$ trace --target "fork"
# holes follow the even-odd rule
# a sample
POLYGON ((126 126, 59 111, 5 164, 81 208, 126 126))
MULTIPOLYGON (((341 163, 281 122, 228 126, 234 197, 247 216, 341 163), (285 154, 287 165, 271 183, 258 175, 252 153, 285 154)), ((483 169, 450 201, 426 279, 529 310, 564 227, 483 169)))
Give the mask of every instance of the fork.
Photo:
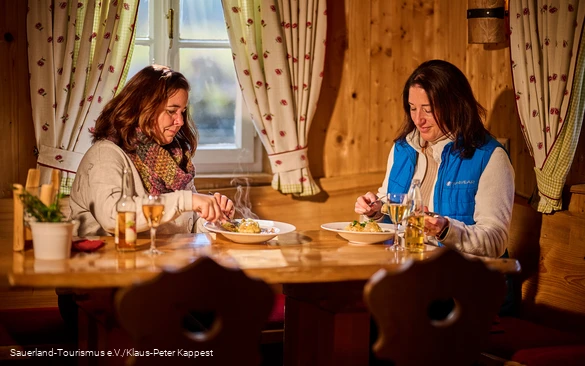
POLYGON ((369 206, 372 207, 377 203, 380 202, 382 202, 382 200, 383 199, 379 198, 374 201, 370 202, 369 206))

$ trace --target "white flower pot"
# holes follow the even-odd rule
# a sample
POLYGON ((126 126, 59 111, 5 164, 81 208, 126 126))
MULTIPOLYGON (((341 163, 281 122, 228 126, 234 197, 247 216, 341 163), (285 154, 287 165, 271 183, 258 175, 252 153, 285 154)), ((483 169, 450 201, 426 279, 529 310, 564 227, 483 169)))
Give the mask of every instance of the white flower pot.
POLYGON ((31 228, 33 243, 34 255, 35 259, 48 260, 60 260, 70 258, 71 251, 73 228, 75 223, 72 221, 70 222, 28 222, 31 228))

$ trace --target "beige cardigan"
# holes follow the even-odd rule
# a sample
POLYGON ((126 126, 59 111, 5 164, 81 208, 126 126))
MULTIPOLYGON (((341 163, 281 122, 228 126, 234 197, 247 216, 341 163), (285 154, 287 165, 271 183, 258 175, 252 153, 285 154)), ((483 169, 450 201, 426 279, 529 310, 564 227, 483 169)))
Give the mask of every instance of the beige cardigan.
MULTIPOLYGON (((116 218, 116 204, 121 195, 122 175, 124 167, 129 167, 132 173, 130 185, 133 189, 137 210, 137 232, 143 232, 149 229, 141 207, 141 197, 146 193, 139 174, 132 162, 125 152, 112 142, 106 140, 102 140, 97 142, 87 151, 79 165, 71 190, 70 203, 72 218, 79 221, 77 236, 110 235, 114 233, 116 218)), ((162 234, 185 233, 193 231, 195 221, 204 221, 198 220, 198 215, 192 211, 192 194, 196 192, 192 181, 185 190, 162 194, 165 198, 165 207, 162 222, 157 232, 162 234)), ((201 231, 201 225, 197 225, 197 231, 201 231)))

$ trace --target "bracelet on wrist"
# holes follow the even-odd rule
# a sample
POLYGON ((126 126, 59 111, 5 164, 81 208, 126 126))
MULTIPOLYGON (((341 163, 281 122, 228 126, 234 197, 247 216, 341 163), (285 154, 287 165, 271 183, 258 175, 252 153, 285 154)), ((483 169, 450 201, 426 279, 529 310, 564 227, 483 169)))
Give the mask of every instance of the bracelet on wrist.
POLYGON ((435 237, 436 239, 440 241, 444 240, 447 234, 450 227, 450 223, 447 219, 447 222, 445 226, 443 228, 435 237))

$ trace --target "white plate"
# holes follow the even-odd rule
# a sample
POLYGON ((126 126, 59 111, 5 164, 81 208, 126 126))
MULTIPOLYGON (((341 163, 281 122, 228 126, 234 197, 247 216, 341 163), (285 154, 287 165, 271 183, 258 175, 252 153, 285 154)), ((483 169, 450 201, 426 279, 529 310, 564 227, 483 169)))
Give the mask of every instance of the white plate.
MULTIPOLYGON (((203 226, 209 231, 221 234, 228 239, 238 243, 248 244, 255 243, 261 243, 273 239, 275 236, 285 234, 296 230, 296 227, 290 224, 275 221, 265 220, 257 220, 253 220, 257 222, 262 230, 270 230, 273 232, 267 233, 247 233, 231 232, 213 223, 205 222, 203 226)), ((240 222, 241 218, 234 221, 240 222)))
POLYGON ((379 243, 393 238, 394 234, 394 224, 380 223, 378 224, 384 232, 357 232, 344 230, 351 222, 334 222, 320 225, 322 229, 338 233, 343 238, 354 244, 370 244, 379 243))

